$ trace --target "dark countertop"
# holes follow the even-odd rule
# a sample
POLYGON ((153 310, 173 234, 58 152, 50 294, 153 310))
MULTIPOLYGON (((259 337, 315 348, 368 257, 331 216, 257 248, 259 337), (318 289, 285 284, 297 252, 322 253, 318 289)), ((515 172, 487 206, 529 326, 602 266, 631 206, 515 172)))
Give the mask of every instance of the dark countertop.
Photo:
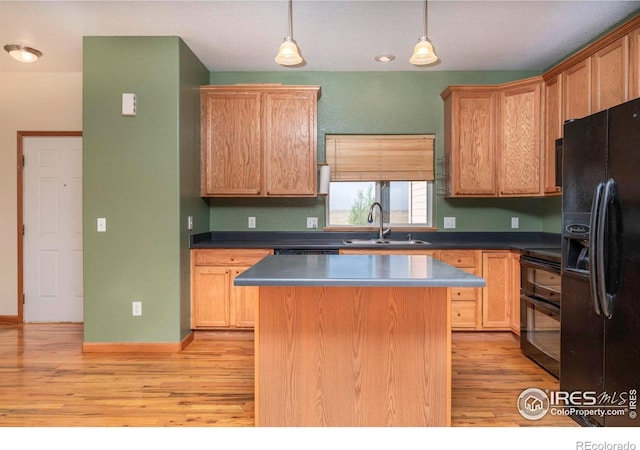
MULTIPOLYGON (((343 240, 356 239, 377 239, 377 232, 299 232, 213 231, 190 235, 190 249, 242 248, 255 248, 313 250, 334 250, 344 248, 366 248, 361 245, 353 246, 344 244, 343 240)), ((474 249, 497 250, 520 250, 528 248, 561 248, 561 235, 555 233, 533 232, 411 232, 412 239, 427 241, 430 245, 393 245, 394 249, 474 249)), ((386 239, 407 240, 407 232, 393 231, 386 239)), ((377 245, 372 245, 368 248, 390 248, 377 245)))
POLYGON ((485 281, 481 278, 466 272, 426 255, 297 255, 289 256, 275 255, 266 257, 234 279, 234 286, 300 286, 361 287, 485 287, 485 281))

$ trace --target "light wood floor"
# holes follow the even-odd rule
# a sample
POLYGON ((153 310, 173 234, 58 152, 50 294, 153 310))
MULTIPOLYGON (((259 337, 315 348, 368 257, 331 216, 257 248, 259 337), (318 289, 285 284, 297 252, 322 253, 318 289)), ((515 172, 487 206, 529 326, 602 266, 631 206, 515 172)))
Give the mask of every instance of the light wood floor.
MULTIPOLYGON (((253 394, 253 343, 251 339, 235 339, 200 336, 181 354, 135 354, 81 353, 82 326, 69 324, 27 324, 23 325, 0 325, 0 426, 252 426, 254 413, 253 394)), ((522 418, 516 408, 516 398, 525 388, 558 389, 557 380, 521 354, 515 338, 509 333, 454 333, 452 349, 452 425, 481 427, 498 426, 577 426, 570 418, 547 416, 535 422, 522 418)))

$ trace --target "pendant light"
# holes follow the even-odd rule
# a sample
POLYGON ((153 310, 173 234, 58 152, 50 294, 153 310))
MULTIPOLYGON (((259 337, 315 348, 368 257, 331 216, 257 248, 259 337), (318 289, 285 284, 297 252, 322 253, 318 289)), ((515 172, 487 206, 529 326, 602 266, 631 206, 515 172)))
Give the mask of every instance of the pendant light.
POLYGON ((25 63, 29 63, 37 61, 43 54, 39 51, 30 47, 19 45, 11 44, 13 45, 5 45, 4 50, 8 52, 11 57, 17 61, 25 63))
POLYGON ((289 34, 284 39, 275 58, 275 62, 281 65, 288 66, 293 66, 301 64, 304 61, 300 54, 298 47, 292 36, 292 0, 289 0, 289 10, 288 14, 289 24, 289 34))
POLYGON ((424 34, 419 39, 414 49, 413 54, 409 60, 412 65, 427 65, 438 61, 438 57, 435 52, 432 45, 427 36, 427 0, 425 0, 424 13, 424 34))

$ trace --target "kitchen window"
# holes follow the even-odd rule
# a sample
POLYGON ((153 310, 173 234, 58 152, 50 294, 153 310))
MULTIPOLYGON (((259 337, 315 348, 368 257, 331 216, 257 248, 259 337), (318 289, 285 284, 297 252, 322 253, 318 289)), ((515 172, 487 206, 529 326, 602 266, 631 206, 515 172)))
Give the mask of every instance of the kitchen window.
POLYGON ((327 162, 331 168, 331 182, 326 206, 328 227, 350 227, 357 228, 379 226, 378 211, 374 213, 374 224, 368 224, 367 219, 370 205, 376 201, 382 203, 384 214, 383 223, 393 227, 424 228, 432 226, 433 195, 433 159, 434 135, 326 135, 326 148, 327 162))
POLYGON ((379 226, 378 211, 374 214, 375 223, 370 225, 367 221, 367 217, 371 204, 376 201, 382 204, 385 216, 383 220, 385 224, 389 223, 393 227, 431 227, 432 219, 432 202, 433 182, 421 181, 362 181, 358 182, 331 182, 327 203, 328 223, 330 227, 348 227, 379 226))

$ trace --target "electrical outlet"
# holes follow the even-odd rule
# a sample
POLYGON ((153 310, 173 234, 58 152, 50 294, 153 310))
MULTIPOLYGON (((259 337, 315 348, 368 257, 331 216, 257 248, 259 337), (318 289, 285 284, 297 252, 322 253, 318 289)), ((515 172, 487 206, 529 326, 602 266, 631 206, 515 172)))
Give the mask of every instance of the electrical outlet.
POLYGON ((455 229, 456 227, 456 217, 444 217, 444 228, 447 229, 455 229))
POLYGON ((306 227, 309 229, 317 229, 318 227, 318 218, 316 217, 307 217, 307 223, 306 227))
POLYGON ((97 218, 97 231, 100 232, 106 232, 106 218, 97 218))
POLYGON ((132 316, 142 316, 142 302, 138 301, 134 301, 133 303, 132 301, 132 316))
POLYGON ((193 216, 188 216, 187 221, 187 229, 189 230, 193 230, 193 216))
POLYGON ((519 228, 519 218, 517 217, 512 217, 511 220, 511 227, 512 229, 516 229, 519 228))
POLYGON ((248 228, 256 228, 256 217, 248 217, 248 228))

